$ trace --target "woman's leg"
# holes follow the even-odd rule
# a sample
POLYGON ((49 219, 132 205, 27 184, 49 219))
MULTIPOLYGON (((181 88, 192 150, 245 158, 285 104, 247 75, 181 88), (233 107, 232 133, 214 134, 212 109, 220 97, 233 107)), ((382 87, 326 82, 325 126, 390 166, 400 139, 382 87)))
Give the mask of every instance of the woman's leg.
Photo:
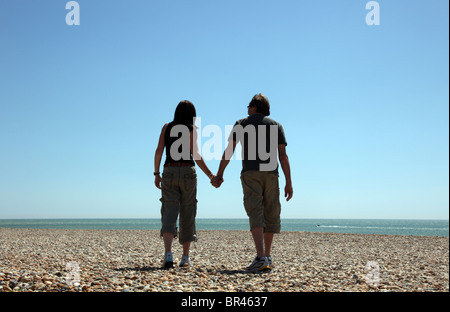
POLYGON ((165 253, 171 252, 172 244, 174 238, 174 234, 173 233, 165 232, 163 234, 163 238, 165 250, 165 253))
POLYGON ((183 248, 183 256, 187 257, 188 255, 189 257, 189 254, 191 242, 186 242, 182 244, 183 248))
POLYGON ((177 235, 176 223, 180 209, 180 192, 176 182, 178 179, 178 175, 177 171, 171 168, 165 168, 163 173, 161 185, 162 189, 162 194, 161 223, 162 221, 161 235, 163 238, 165 251, 164 260, 164 267, 169 268, 173 266, 172 247, 173 240, 177 235))
POLYGON ((181 198, 180 215, 180 242, 183 246, 183 256, 188 256, 191 242, 196 240, 196 230, 195 221, 197 210, 197 201, 196 197, 197 189, 197 177, 195 167, 186 167, 183 171, 183 179, 180 179, 181 198))

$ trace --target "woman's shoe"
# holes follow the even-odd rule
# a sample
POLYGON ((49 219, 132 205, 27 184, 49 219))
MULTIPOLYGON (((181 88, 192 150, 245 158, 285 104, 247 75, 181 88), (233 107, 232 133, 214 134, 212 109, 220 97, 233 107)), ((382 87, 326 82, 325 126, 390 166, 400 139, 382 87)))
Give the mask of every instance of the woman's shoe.
POLYGON ((179 267, 180 266, 182 268, 186 268, 190 266, 190 261, 189 256, 185 257, 186 256, 182 256, 180 263, 179 267))
POLYGON ((164 257, 163 267, 167 269, 169 268, 173 268, 173 257, 172 253, 166 253, 164 257))

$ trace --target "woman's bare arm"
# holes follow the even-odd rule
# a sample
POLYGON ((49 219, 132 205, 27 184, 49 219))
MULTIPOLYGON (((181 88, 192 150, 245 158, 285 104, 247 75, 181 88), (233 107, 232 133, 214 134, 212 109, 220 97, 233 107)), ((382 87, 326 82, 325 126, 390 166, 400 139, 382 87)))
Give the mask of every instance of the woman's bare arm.
MULTIPOLYGON (((168 124, 165 124, 161 131, 157 148, 155 152, 154 165, 155 173, 159 173, 159 170, 164 150, 165 142, 165 132, 167 125, 168 124)), ((161 189, 161 176, 162 175, 159 174, 155 175, 155 186, 160 189, 161 189)))

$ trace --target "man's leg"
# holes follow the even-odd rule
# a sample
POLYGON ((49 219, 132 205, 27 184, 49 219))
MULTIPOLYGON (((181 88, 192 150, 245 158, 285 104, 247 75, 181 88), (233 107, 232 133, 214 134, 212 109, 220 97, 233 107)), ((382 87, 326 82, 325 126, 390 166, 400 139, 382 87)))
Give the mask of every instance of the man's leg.
POLYGON ((271 256, 271 248, 274 235, 274 233, 264 233, 264 256, 268 257, 271 256))
POLYGON ((264 213, 263 190, 260 177, 260 172, 256 171, 250 171, 242 173, 241 178, 244 195, 244 206, 249 219, 250 227, 256 250, 257 256, 251 265, 247 267, 247 272, 254 272, 263 271, 269 269, 268 259, 264 257, 264 233, 266 225, 264 221, 264 213))
POLYGON ((241 173, 241 180, 243 188, 244 198, 244 207, 249 218, 250 228, 255 245, 257 257, 264 257, 264 214, 263 190, 258 172, 252 171, 241 173))
POLYGON ((271 249, 273 238, 275 233, 280 233, 281 224, 280 219, 281 209, 281 205, 279 199, 279 187, 278 176, 274 174, 270 173, 266 173, 264 181, 265 182, 264 199, 264 217, 266 226, 264 235, 265 255, 267 257, 271 255, 271 249))
POLYGON ((255 227, 251 229, 252 235, 256 249, 257 255, 252 264, 246 268, 246 271, 254 273, 259 272, 266 271, 271 269, 270 264, 269 258, 265 257, 264 246, 265 242, 264 240, 265 236, 264 231, 264 227, 255 227))
POLYGON ((272 243, 274 235, 274 233, 264 233, 264 228, 260 227, 251 230, 257 254, 257 257, 270 256, 272 243))
POLYGON ((265 256, 264 249, 264 228, 262 227, 256 227, 251 230, 257 254, 257 257, 261 258, 261 257, 265 256))

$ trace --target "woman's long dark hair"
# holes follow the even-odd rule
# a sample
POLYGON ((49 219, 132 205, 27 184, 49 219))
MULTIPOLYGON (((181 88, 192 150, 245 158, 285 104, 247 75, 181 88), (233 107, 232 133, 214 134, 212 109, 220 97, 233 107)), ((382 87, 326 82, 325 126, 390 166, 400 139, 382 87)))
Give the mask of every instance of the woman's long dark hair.
POLYGON ((181 124, 186 125, 189 129, 191 131, 193 130, 194 124, 194 117, 196 117, 196 111, 194 105, 190 101, 186 100, 184 100, 179 103, 175 111, 173 123, 176 124, 181 124))

